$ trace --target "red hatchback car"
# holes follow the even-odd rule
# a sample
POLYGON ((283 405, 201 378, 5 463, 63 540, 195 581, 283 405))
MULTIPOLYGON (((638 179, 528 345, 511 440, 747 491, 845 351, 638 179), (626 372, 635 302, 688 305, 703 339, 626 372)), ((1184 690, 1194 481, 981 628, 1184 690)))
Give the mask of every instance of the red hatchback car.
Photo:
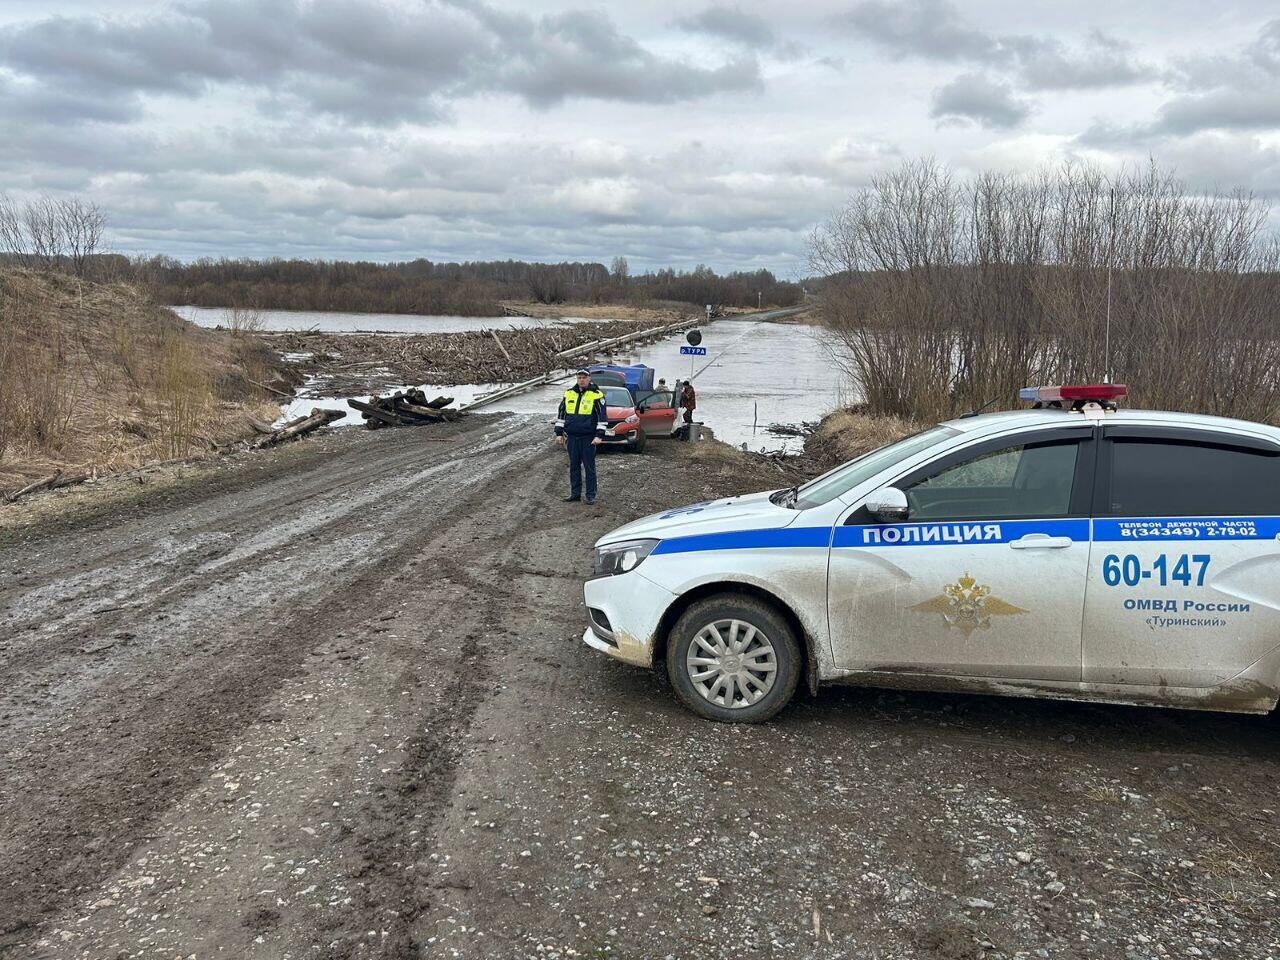
POLYGON ((631 452, 641 452, 649 434, 665 436, 673 432, 675 421, 675 410, 672 404, 672 395, 668 392, 653 393, 646 396, 637 404, 627 388, 619 386, 600 386, 605 397, 607 424, 605 445, 621 445, 631 452))

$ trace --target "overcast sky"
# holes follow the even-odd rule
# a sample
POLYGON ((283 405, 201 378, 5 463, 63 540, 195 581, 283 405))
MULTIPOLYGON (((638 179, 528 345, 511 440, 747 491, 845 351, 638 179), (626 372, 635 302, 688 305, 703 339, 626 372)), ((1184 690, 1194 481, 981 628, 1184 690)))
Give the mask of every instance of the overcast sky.
POLYGON ((0 7, 0 191, 84 193, 108 211, 115 250, 192 258, 205 255, 458 259, 630 259, 633 270, 658 265, 770 268, 786 278, 804 273, 805 235, 869 176, 911 157, 935 155, 964 173, 989 168, 1024 170, 1077 157, 1112 166, 1155 158, 1201 189, 1246 188, 1280 201, 1280 4, 1255 0, 1053 0, 808 0, 801 2, 512 3, 495 0, 4 0, 0 7))

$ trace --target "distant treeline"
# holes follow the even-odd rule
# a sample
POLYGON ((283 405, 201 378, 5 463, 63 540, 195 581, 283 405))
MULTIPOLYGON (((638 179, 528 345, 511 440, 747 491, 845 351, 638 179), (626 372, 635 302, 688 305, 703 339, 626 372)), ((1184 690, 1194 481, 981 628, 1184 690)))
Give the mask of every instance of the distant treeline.
POLYGON ((722 306, 788 306, 799 302, 803 294, 798 284, 779 281, 767 270, 719 275, 703 265, 687 272, 666 269, 632 276, 624 258, 615 258, 612 264, 572 262, 545 264, 510 261, 438 263, 423 259, 398 263, 287 260, 201 259, 187 264, 164 256, 132 260, 126 270, 131 279, 148 287, 158 302, 199 306, 488 316, 502 313, 501 300, 535 300, 542 303, 580 302, 597 304, 671 301, 722 306))

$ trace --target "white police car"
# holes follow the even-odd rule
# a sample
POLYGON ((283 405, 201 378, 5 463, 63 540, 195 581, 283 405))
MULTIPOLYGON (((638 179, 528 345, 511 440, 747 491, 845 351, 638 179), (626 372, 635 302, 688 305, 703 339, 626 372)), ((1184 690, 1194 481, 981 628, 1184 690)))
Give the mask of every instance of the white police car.
POLYGON ((1107 385, 1023 390, 1037 409, 960 418, 867 454, 797 488, 722 499, 651 516, 614 530, 596 543, 594 576, 584 586, 590 622, 584 642, 630 664, 664 663, 681 701, 703 716, 724 721, 764 721, 788 703, 800 679, 916 689, 953 690, 1262 713, 1275 707, 1280 686, 1280 429, 1257 423, 1177 413, 1114 409, 1123 386, 1107 385))

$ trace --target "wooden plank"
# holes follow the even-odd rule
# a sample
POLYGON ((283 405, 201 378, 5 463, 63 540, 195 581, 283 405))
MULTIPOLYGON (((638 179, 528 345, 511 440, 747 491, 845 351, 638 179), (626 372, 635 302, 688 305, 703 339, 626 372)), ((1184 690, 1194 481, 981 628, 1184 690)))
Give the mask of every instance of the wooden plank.
POLYGON ((382 423, 395 426, 402 425, 403 421, 396 415, 375 405, 354 399, 348 399, 348 405, 362 412, 366 417, 374 419, 382 423))
POLYGON ((434 422, 438 422, 449 419, 446 411, 416 404, 403 399, 396 399, 394 403, 395 412, 403 412, 418 418, 434 422))

